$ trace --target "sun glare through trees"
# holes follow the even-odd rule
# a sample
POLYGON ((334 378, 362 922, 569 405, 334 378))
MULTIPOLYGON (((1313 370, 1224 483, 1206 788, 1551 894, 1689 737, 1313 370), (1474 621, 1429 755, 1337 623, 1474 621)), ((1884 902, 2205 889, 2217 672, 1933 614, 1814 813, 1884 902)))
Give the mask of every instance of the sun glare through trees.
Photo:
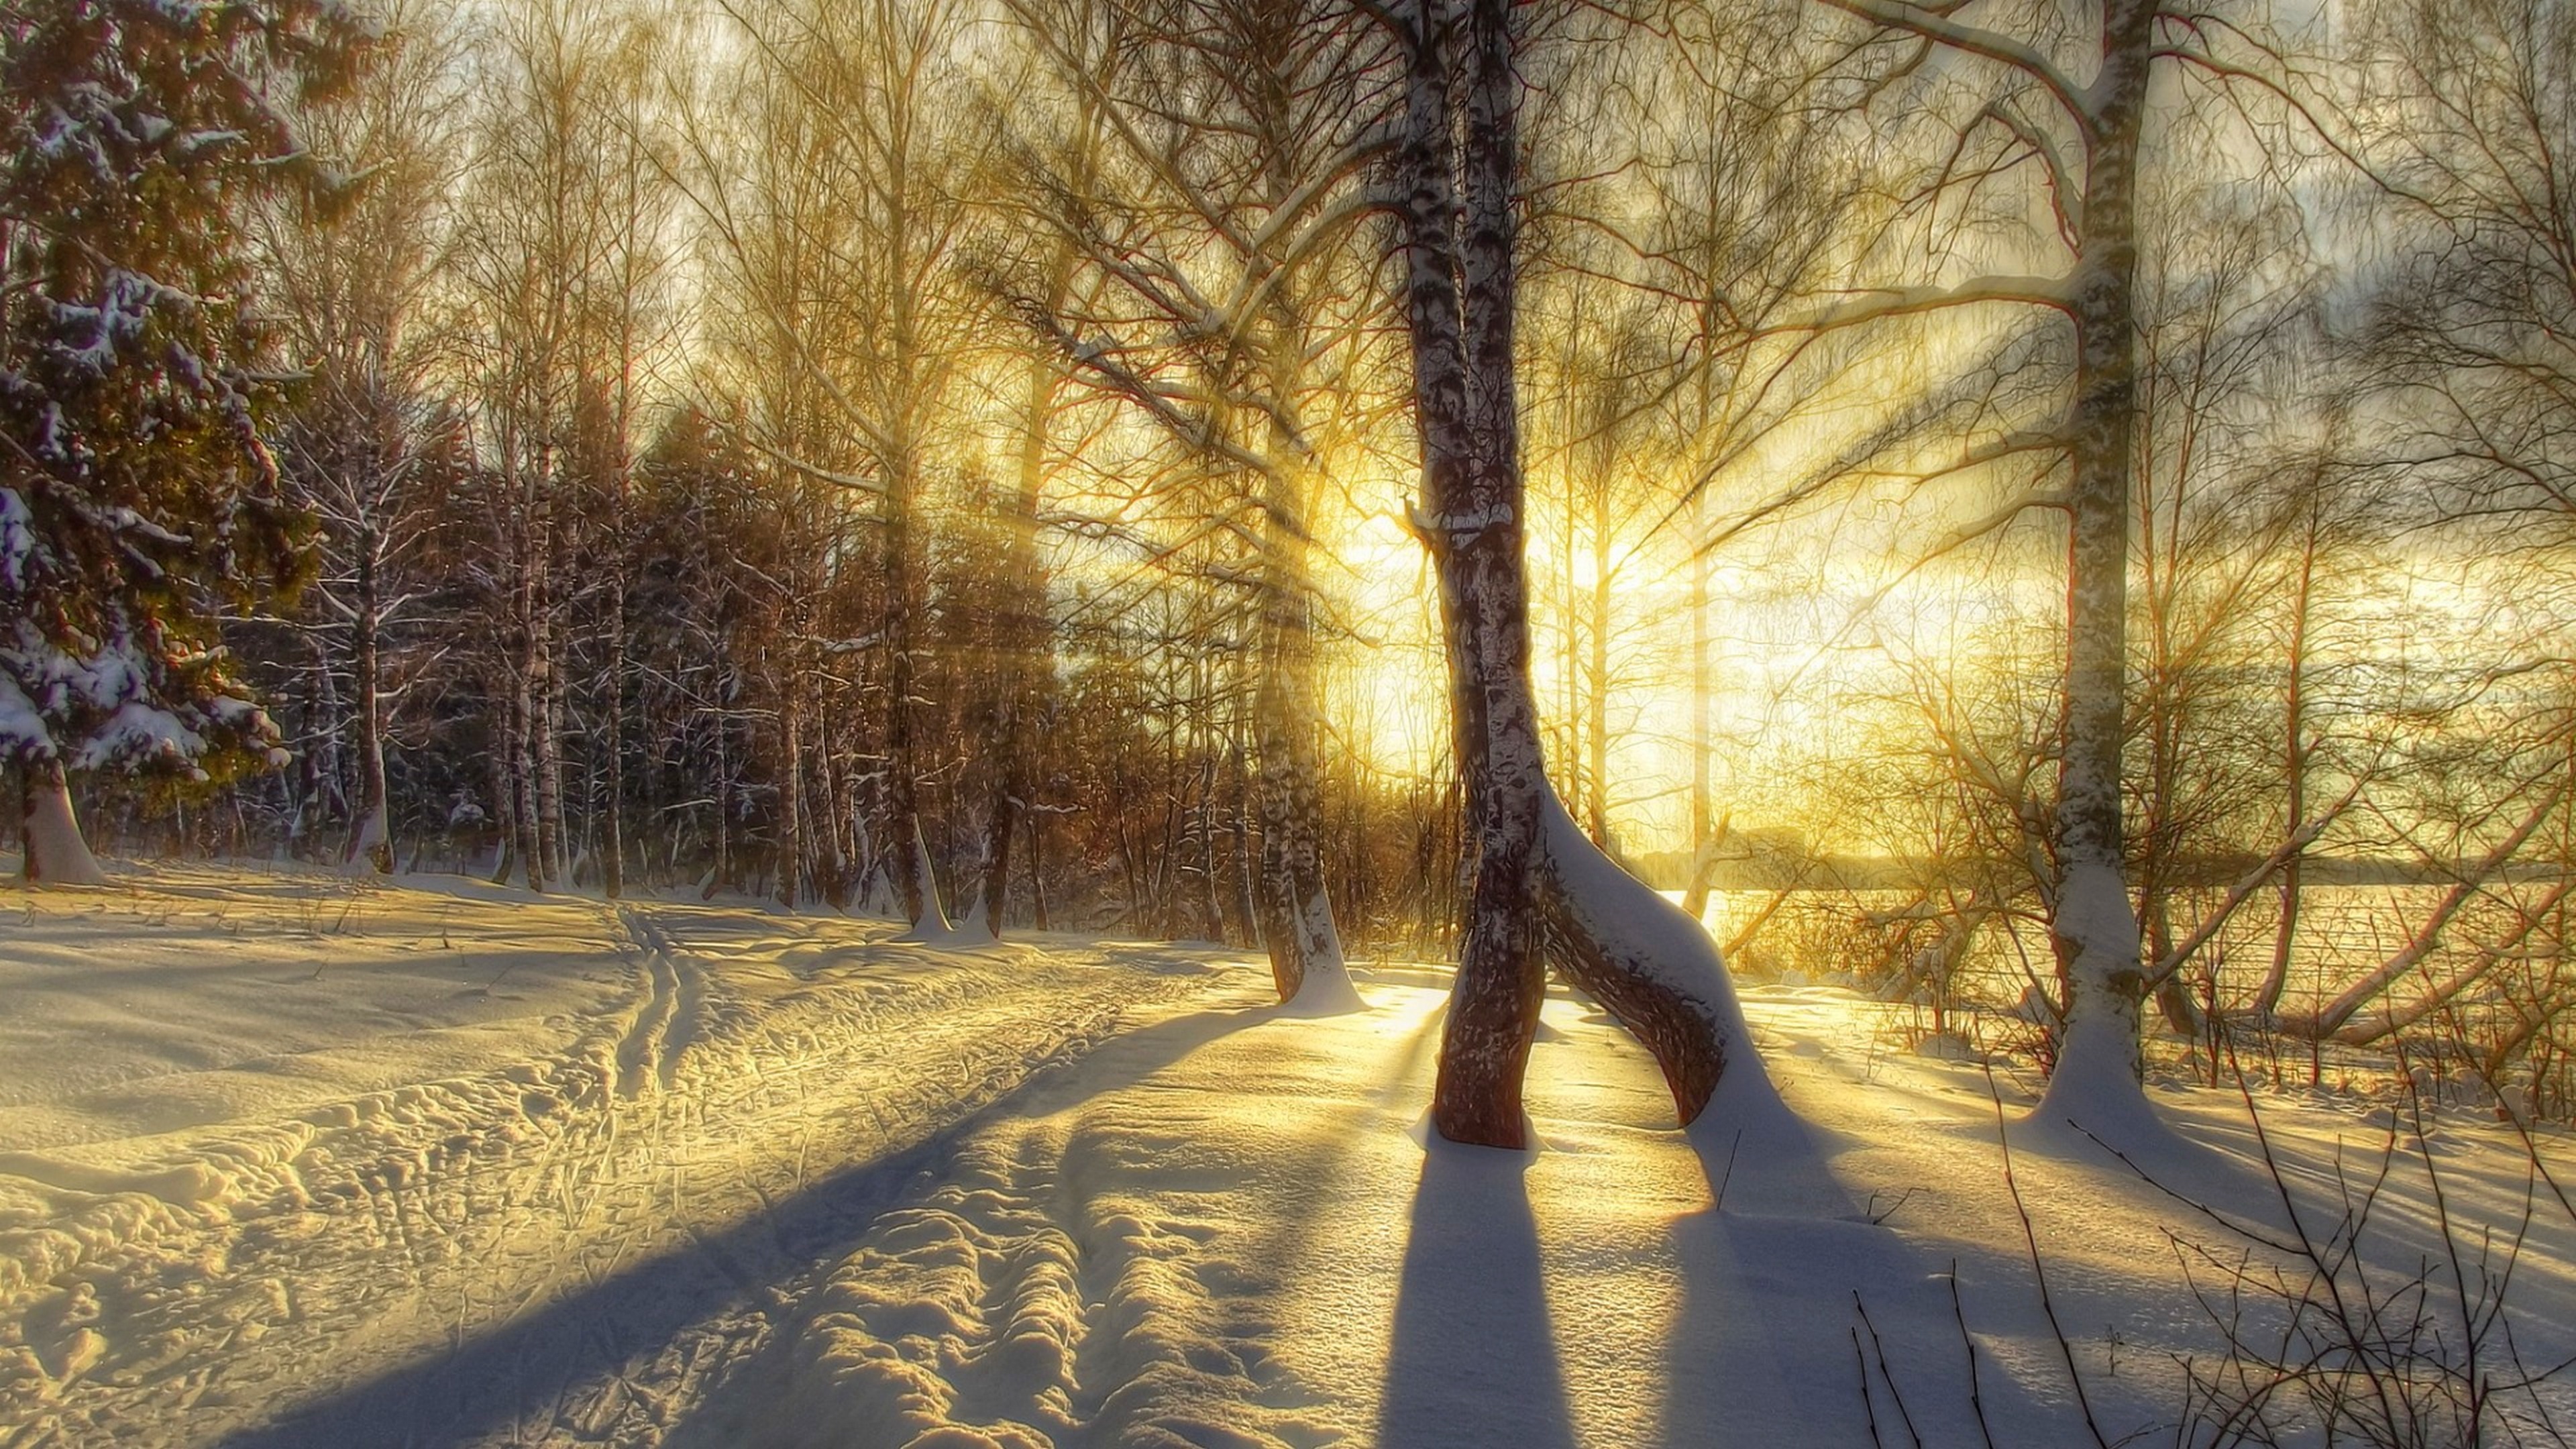
MULTIPOLYGON (((422 948, 498 971, 449 1003, 238 1019, 257 1049, 166 1047, 208 1070, 329 1045, 369 1011, 476 1031, 517 968, 477 911, 522 908, 631 983, 625 1006, 531 965, 529 1020, 594 1023, 525 1049, 641 1101, 738 1045, 760 1092, 865 1045, 814 1003, 871 970, 861 1017, 918 1034, 1022 989, 975 974, 1019 951, 1067 1008, 992 1019, 1016 1061, 1199 1062, 1186 1013, 1145 1028, 1103 999, 1180 1002, 1190 962, 1240 965, 1323 1056, 1281 1058, 1286 1132, 1343 1064, 1427 1116, 1423 1140, 1532 1149, 1571 1092, 1607 1091, 1710 1162, 1715 1216, 1739 1154, 1820 1173, 1788 1044, 1861 1039, 1984 1074, 1976 1127, 2190 1177, 2187 1088, 2272 1100, 2375 1083, 2512 1130, 2542 1183, 2576 1086, 2576 0, 437 0, 0 0, 0 751, 27 924, 65 902, 267 902, 308 899, 317 941, 397 892, 422 948), (1564 1041, 1652 1070, 1643 1096, 1546 1063, 1564 1041), (1858 1014, 1796 1038, 1816 991, 1858 1014), (734 931, 770 976, 716 971, 734 931), (967 974, 903 986, 909 959, 967 974)), ((2268 1394, 2305 1373, 2234 1326, 2177 1390, 2221 1442, 2273 1442, 2268 1394)), ((114 1336, 40 1296, 21 1343, 56 1412, 114 1336)), ((0 1155, 0 1246, 92 1209, 83 1168, 32 1169, 23 1212, 0 1155)), ((763 1118, 888 1155, 932 1130, 849 1139, 839 1096, 763 1118)), ((1437 1414, 1394 1380, 1357 1413, 1401 1443, 1437 1414)), ((234 1120, 231 1107, 122 1117, 101 1142, 234 1120)), ((958 1115, 1018 1091, 998 1068, 939 1089, 958 1115)), ((1883 1357, 1857 1375, 1873 1434, 1903 1398, 1883 1357)), ((2092 1367, 2049 1318, 2077 1402, 2092 1367)), ((2341 1374, 2379 1327, 2339 1322, 2341 1374)), ((26 1292, 87 1271, 71 1247, 26 1292)))

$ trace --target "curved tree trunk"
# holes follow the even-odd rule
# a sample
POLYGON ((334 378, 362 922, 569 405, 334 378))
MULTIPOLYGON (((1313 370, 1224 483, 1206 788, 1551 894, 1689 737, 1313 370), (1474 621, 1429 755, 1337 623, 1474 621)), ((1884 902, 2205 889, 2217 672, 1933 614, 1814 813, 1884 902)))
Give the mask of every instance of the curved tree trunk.
POLYGON ((1544 923, 1547 959, 1566 980, 1595 999, 1657 1058, 1684 1125, 1698 1118, 1740 1055, 1744 1060, 1732 1079, 1749 1096, 1758 1089, 1767 1096, 1767 1077, 1750 1050, 1750 1034, 1720 954, 1701 922, 1622 869, 1591 842, 1550 791, 1541 808, 1541 856, 1534 895, 1544 923))
POLYGON ((1407 125, 1397 165, 1406 189, 1401 217, 1407 254, 1406 311, 1413 352, 1417 421, 1424 454, 1423 503, 1415 518, 1440 580, 1456 757, 1466 791, 1473 874, 1464 940, 1435 1090, 1434 1125, 1452 1140, 1518 1148, 1527 1142, 1521 1084, 1543 994, 1541 939, 1569 978, 1596 998, 1654 1051, 1685 1123, 1696 1117, 1730 1076, 1748 1097, 1769 1095, 1714 946, 1696 923, 1612 864, 1574 826, 1546 781, 1532 684, 1513 353, 1513 193, 1519 166, 1514 113, 1518 97, 1509 0, 1473 0, 1464 37, 1469 43, 1463 159, 1453 138, 1448 59, 1457 19, 1446 0, 1417 0, 1407 79, 1407 125), (1460 168, 1467 182, 1464 242, 1451 231, 1460 168))
POLYGON ((58 759, 23 764, 22 879, 27 884, 106 885, 106 874, 85 843, 69 795, 64 769, 58 759))

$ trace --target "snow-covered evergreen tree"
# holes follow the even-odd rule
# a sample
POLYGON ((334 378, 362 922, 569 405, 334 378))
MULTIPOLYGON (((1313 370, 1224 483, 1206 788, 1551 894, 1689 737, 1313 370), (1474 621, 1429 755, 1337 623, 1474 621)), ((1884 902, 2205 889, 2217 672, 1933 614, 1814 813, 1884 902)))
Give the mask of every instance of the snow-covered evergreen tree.
POLYGON ((99 869, 80 839, 65 788, 66 770, 151 767, 205 776, 274 754, 275 732, 214 642, 210 612, 224 597, 292 577, 298 519, 278 498, 275 468, 259 439, 258 328, 242 236, 246 205, 276 187, 329 185, 327 170, 299 144, 291 114, 345 76, 370 37, 363 19, 329 0, 0 0, 0 750, 24 770, 29 878, 96 881, 99 869))

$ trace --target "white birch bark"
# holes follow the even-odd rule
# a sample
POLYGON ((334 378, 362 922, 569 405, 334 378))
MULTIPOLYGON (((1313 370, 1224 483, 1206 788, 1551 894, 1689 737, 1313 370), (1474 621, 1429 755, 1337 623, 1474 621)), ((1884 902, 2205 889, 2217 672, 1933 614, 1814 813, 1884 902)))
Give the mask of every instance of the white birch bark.
POLYGON ((2136 398, 2134 294, 2136 166, 2153 50, 2154 0, 2109 0, 2102 6, 2102 60, 2081 118, 2090 143, 2075 269, 2068 292, 2077 342, 2068 442, 2071 450, 2066 728, 2058 787, 2058 891, 2051 931, 2070 999, 2055 1071, 2037 1111, 2042 1118, 2085 1117, 2088 1125, 2146 1114, 2140 1079, 2139 1034, 2143 987, 2139 926, 2126 888, 2121 770, 2125 728, 2129 538, 2136 398))

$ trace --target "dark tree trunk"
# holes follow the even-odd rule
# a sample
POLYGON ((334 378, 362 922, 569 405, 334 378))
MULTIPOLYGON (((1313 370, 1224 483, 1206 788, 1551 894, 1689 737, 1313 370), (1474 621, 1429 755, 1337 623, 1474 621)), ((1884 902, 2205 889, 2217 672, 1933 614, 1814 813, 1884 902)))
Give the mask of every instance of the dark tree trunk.
MULTIPOLYGON (((997 707, 989 746, 994 752, 993 790, 987 806, 980 878, 964 924, 997 938, 1003 933, 1013 847, 1038 777, 1035 725, 1052 679, 1051 623, 1048 610, 1048 581, 1039 539, 1049 425, 1061 376, 1052 358, 1031 360, 1014 487, 1004 495, 1003 546, 994 629, 997 707)), ((1059 277, 1050 294, 1049 309, 1060 304, 1064 284, 1059 277)))
POLYGON ((1517 81, 1510 0, 1474 0, 1468 13, 1463 158, 1454 139, 1449 66, 1455 22, 1446 0, 1419 0, 1408 53, 1407 120, 1398 166, 1406 189, 1400 217, 1406 254, 1405 299, 1424 472, 1417 522, 1440 582, 1453 716, 1453 748, 1464 787, 1472 876, 1459 965, 1435 1089, 1434 1125, 1453 1140, 1516 1148, 1526 1144, 1521 1085, 1544 991, 1539 921, 1555 961, 1655 1052, 1684 1123, 1699 1115, 1728 1067, 1745 1060, 1747 1090, 1768 1085, 1741 1046, 1747 1036, 1714 946, 1674 906, 1618 870, 1568 822, 1546 779, 1532 688, 1513 345, 1517 81), (1452 235, 1457 174, 1465 176, 1465 236, 1452 235))
POLYGON ((795 667, 790 663, 780 696, 781 746, 781 771, 779 781, 779 830, 776 897, 780 905, 791 909, 799 903, 806 856, 801 763, 803 754, 801 690, 795 667))
MULTIPOLYGON (((626 670, 625 583, 625 551, 621 540, 616 546, 605 619, 608 680, 605 703, 604 740, 606 779, 606 809, 601 871, 603 895, 613 901, 623 894, 626 845, 623 827, 625 798, 624 723, 626 670)), ((624 507, 621 487, 619 508, 624 507)))

